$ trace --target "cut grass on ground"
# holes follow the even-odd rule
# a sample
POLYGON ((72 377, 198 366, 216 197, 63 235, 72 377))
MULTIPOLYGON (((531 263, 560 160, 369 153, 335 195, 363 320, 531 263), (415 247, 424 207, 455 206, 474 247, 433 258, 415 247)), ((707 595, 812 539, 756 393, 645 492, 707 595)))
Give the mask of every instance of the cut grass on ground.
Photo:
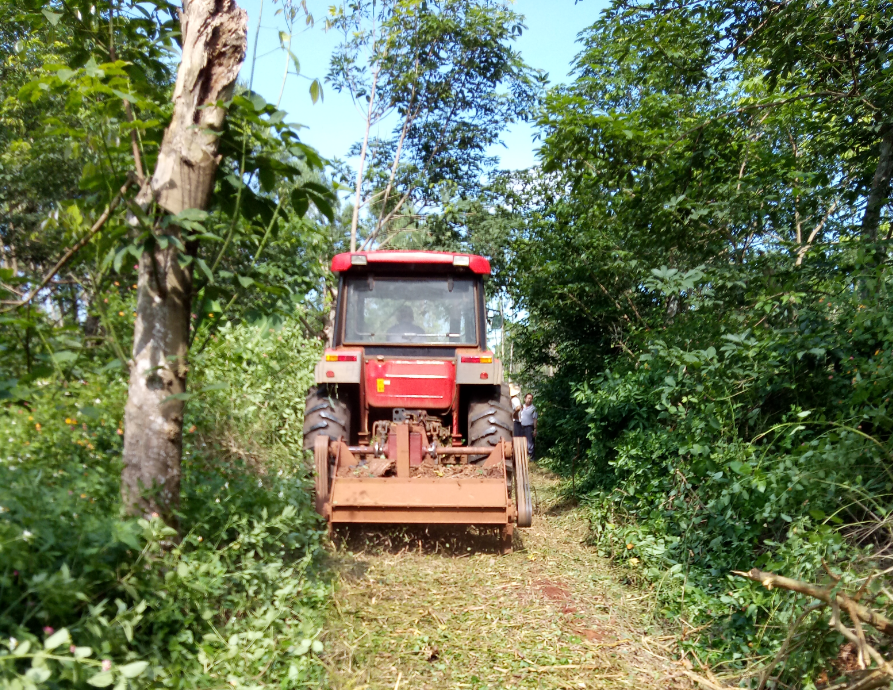
POLYGON ((324 639, 330 687, 345 690, 475 688, 690 688, 685 670, 670 659, 657 630, 648 629, 643 605, 647 595, 618 585, 618 576, 584 542, 587 524, 581 511, 554 503, 558 480, 542 471, 534 469, 532 480, 539 501, 533 528, 516 532, 514 554, 498 556, 498 539, 489 533, 412 530, 371 531, 355 529, 337 535, 333 558, 338 577, 331 618, 324 639))

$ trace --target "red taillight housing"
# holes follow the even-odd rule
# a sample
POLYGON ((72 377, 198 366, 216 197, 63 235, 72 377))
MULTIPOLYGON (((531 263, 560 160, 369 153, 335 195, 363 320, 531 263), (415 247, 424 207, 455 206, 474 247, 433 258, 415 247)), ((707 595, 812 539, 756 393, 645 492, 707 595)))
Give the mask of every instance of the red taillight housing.
POLYGON ((490 364, 493 362, 493 355, 476 355, 474 356, 461 356, 461 363, 490 364))
POLYGON ((323 354, 322 359, 317 364, 315 370, 315 379, 317 384, 330 383, 360 383, 362 374, 362 367, 363 355, 362 351, 354 350, 326 349, 323 354))

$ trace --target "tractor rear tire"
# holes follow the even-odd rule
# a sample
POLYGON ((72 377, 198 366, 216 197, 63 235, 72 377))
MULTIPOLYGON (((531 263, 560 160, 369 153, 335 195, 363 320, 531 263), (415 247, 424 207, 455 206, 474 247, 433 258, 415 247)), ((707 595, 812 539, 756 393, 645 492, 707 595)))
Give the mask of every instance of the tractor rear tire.
MULTIPOLYGON (((504 384, 497 386, 486 386, 474 387, 480 389, 475 391, 468 407, 468 446, 486 446, 493 447, 503 440, 511 444, 513 432, 513 424, 511 408, 511 398, 508 384, 504 384)), ((486 459, 486 455, 470 456, 469 461, 474 462, 486 459)))
POLYGON ((350 408, 344 400, 339 399, 337 386, 323 385, 310 388, 306 397, 303 432, 303 446, 305 450, 314 450, 315 441, 317 437, 324 435, 335 441, 343 438, 345 442, 350 443, 351 419, 350 408))

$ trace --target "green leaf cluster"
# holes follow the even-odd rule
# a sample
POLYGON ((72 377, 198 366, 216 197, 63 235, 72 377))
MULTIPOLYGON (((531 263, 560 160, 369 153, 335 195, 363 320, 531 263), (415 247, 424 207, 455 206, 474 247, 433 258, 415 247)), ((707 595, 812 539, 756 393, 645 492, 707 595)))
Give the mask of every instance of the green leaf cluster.
MULTIPOLYGON (((543 139, 541 167, 513 177, 501 204, 512 211, 494 253, 501 282, 515 303, 514 352, 526 363, 525 380, 537 390, 541 452, 592 511, 592 542, 642 585, 652 587, 659 612, 701 633, 685 637, 701 659, 725 666, 742 685, 753 682, 763 663, 776 655, 804 603, 785 591, 766 590, 730 576, 732 570, 762 569, 833 586, 825 566, 854 588, 865 584, 874 606, 889 613, 893 604, 883 592, 891 504, 893 435, 889 390, 892 357, 889 186, 882 178, 889 156, 893 24, 883 2, 635 2, 616 0, 582 36, 573 83, 550 90, 538 117, 543 139), (871 198, 880 199, 875 223, 869 210, 871 198)), ((811 688, 845 640, 827 627, 827 614, 812 614, 793 634, 785 663, 773 671, 778 686, 811 688)))
POLYGON ((138 520, 122 517, 119 483, 122 444, 121 427, 126 378, 121 371, 82 372, 84 377, 44 382, 17 404, 0 410, 0 593, 0 679, 11 687, 135 687, 162 686, 202 687, 218 681, 248 685, 267 674, 291 688, 320 678, 320 611, 331 591, 316 566, 322 532, 311 502, 301 444, 302 410, 293 393, 309 384, 318 349, 303 336, 303 325, 266 323, 222 328, 196 363, 196 395, 190 402, 186 423, 180 518, 182 540, 158 519, 138 520))

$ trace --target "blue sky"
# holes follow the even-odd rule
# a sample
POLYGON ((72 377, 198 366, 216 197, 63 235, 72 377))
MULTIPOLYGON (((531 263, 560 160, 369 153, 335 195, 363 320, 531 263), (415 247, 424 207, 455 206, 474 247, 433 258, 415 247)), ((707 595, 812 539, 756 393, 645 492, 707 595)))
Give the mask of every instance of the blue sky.
MULTIPOLYGON (((324 33, 324 18, 331 3, 308 0, 308 8, 317 20, 315 28, 304 27, 300 21, 293 34, 292 51, 300 61, 302 77, 288 75, 280 107, 289 113, 288 121, 304 125, 301 135, 305 142, 315 147, 327 158, 344 158, 351 144, 362 138, 365 118, 356 109, 347 95, 337 93, 324 84, 324 99, 313 105, 309 93, 310 80, 317 77, 322 80, 327 72, 330 55, 339 38, 336 33, 324 33)), ((578 51, 577 34, 595 21, 600 10, 608 4, 605 0, 529 0, 516 0, 514 8, 526 17, 527 30, 515 43, 529 65, 548 71, 551 84, 566 82, 571 63, 578 51)), ((240 78, 249 81, 259 16, 261 20, 252 88, 274 104, 279 98, 287 57, 279 47, 279 32, 287 30, 282 16, 274 14, 282 7, 281 0, 240 0, 239 4, 249 13, 249 35, 248 56, 240 78)), ((506 147, 496 146, 490 153, 499 157, 502 168, 515 169, 530 167, 535 161, 534 128, 526 123, 517 123, 502 136, 506 147)), ((389 126, 382 123, 383 135, 388 133, 389 126)))

